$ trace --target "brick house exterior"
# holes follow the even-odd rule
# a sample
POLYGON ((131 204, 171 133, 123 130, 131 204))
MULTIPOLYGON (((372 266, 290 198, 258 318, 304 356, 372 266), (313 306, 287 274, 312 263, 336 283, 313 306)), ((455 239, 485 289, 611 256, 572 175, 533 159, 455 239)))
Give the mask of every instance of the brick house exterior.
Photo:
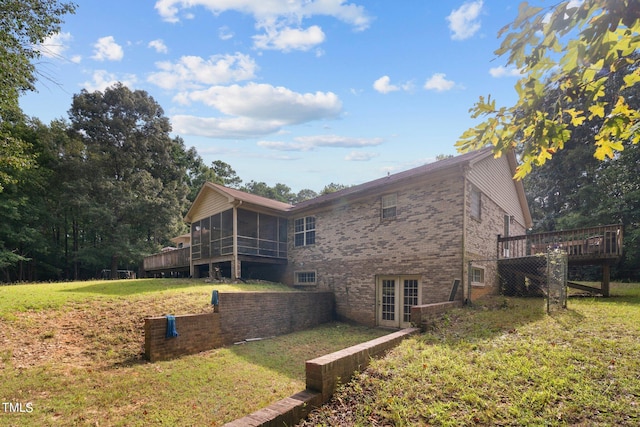
MULTIPOLYGON (((486 149, 436 162, 298 204, 290 211, 289 232, 294 233, 295 221, 309 217, 314 218, 315 240, 313 245, 296 245, 294 239, 289 239, 288 260, 285 281, 291 285, 306 286, 295 278, 314 276, 313 289, 331 290, 336 295, 336 309, 339 316, 368 325, 407 326, 410 314, 410 306, 448 301, 454 279, 465 281, 468 276, 467 260, 496 259, 497 235, 524 234, 532 223, 522 184, 512 179, 516 165, 515 156, 511 154, 495 159, 491 151, 486 149)), ((494 263, 485 263, 475 275, 481 280, 473 284, 490 292, 498 289, 494 263)), ((455 299, 464 299, 463 287, 459 286, 455 299)))
MULTIPOLYGON (((531 226, 531 218, 521 182, 512 180, 517 165, 514 153, 495 158, 490 149, 484 149, 433 163, 315 198, 293 206, 210 183, 205 184, 185 219, 191 226, 191 275, 198 277, 220 268, 226 276, 275 279, 295 287, 314 290, 329 290, 335 294, 337 317, 367 325, 402 327, 409 325, 410 306, 448 301, 455 278, 465 283, 467 277, 473 278, 473 286, 491 292, 497 289, 497 278, 491 263, 474 263, 473 272, 467 271, 467 261, 472 260, 496 259, 497 235, 522 234, 531 226), (214 229, 222 225, 222 232, 214 229)), ((465 286, 459 286, 454 298, 460 300, 467 298, 465 286)))

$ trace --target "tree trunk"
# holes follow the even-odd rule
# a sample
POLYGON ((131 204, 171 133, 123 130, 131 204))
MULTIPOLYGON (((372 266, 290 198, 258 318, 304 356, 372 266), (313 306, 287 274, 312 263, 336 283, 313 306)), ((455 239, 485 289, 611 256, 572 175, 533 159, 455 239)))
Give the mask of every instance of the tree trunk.
POLYGON ((118 277, 118 255, 114 254, 113 253, 111 260, 111 279, 117 279, 118 277))
POLYGON ((78 261, 79 241, 79 225, 77 219, 74 218, 72 221, 73 237, 73 244, 72 242, 73 247, 72 251, 73 257, 73 275, 75 281, 79 280, 79 265, 78 261))

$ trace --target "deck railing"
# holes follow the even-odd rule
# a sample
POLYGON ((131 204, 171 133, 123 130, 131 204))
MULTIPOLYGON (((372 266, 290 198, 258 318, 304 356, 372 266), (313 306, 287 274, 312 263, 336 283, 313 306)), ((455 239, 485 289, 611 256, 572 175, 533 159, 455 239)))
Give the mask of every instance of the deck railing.
POLYGON ((622 224, 610 225, 541 233, 527 235, 503 237, 498 236, 497 251, 498 259, 522 257, 545 253, 549 250, 557 249, 566 250, 570 260, 613 259, 622 256, 623 229, 622 224))
POLYGON ((190 263, 190 248, 186 247, 167 251, 148 256, 143 259, 143 267, 145 271, 150 271, 170 269, 172 268, 189 267, 190 263))

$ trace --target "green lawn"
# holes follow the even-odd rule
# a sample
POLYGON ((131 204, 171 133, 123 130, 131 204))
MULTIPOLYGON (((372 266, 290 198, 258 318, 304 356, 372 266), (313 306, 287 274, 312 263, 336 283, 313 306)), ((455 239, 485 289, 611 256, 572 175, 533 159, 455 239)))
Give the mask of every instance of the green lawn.
POLYGON ((207 283, 202 280, 180 279, 138 279, 136 280, 101 280, 81 282, 35 284, 0 286, 0 318, 13 317, 15 313, 30 310, 57 309, 69 303, 96 300, 119 300, 126 299, 132 301, 154 299, 164 299, 168 296, 185 295, 197 298, 189 298, 190 303, 196 303, 199 294, 203 304, 210 302, 211 291, 216 288, 221 292, 250 291, 291 291, 291 288, 277 284, 219 284, 207 283))
POLYGON ((597 426, 640 425, 640 284, 612 284, 612 298, 581 297, 569 299, 567 310, 550 316, 545 313, 544 300, 497 297, 475 302, 473 306, 449 312, 433 330, 405 341, 385 358, 373 361, 368 369, 343 388, 330 405, 313 414, 307 425, 346 426, 392 425, 397 426, 429 425, 436 426, 506 425, 513 426, 597 426))
POLYGON ((303 361, 383 335, 385 331, 336 323, 327 324, 311 330, 238 346, 232 346, 170 361, 151 364, 143 360, 143 317, 171 312, 177 314, 203 312, 211 309, 209 304, 212 288, 221 292, 236 291, 290 290, 284 286, 257 284, 229 285, 209 284, 199 281, 159 279, 6 286, 0 288, 0 400, 31 411, 11 414, 0 407, 0 425, 41 426, 79 426, 219 425, 245 415, 305 388, 303 361))

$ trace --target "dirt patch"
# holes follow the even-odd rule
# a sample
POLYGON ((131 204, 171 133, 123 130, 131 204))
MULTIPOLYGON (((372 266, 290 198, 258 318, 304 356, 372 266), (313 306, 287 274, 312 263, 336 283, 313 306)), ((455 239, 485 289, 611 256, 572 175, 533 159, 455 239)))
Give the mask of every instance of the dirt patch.
POLYGON ((201 303, 204 299, 200 296, 179 295, 161 299, 134 300, 120 299, 107 299, 68 304, 61 309, 19 312, 9 321, 0 319, 0 367, 8 363, 18 368, 26 368, 49 363, 59 363, 95 368, 140 362, 144 354, 144 321, 146 317, 162 315, 170 313, 203 313, 211 310, 210 305, 201 303))

